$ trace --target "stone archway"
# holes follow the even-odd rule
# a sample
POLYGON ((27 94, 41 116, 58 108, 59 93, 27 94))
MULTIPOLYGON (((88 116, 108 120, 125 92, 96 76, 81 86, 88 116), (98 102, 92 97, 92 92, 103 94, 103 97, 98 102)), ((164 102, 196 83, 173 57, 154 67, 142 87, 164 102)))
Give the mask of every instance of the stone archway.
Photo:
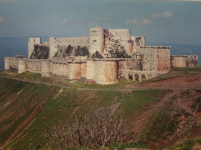
POLYGON ((134 80, 133 75, 129 73, 128 76, 129 81, 130 80, 134 80))
POLYGON ((141 76, 141 80, 146 80, 146 78, 145 74, 142 74, 141 76))
POLYGON ((135 74, 134 77, 135 77, 135 81, 140 81, 140 76, 137 74, 135 74))

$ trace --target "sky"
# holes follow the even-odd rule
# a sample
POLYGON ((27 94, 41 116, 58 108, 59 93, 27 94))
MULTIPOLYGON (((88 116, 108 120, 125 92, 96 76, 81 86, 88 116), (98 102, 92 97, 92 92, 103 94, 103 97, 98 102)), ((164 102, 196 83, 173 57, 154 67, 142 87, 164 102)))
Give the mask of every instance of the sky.
POLYGON ((22 37, 26 36, 31 37, 39 37, 43 36, 58 37, 68 37, 89 36, 89 28, 93 28, 97 26, 107 29, 131 29, 131 36, 145 36, 147 41, 174 43, 182 44, 201 45, 201 1, 144 1, 120 0, 0 0, 0 37, 22 37))

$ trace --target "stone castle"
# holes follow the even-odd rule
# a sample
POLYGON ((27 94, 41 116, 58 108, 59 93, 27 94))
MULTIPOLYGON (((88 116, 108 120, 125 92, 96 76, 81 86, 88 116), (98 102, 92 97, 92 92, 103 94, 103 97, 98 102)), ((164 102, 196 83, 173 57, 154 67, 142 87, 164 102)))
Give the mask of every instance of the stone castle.
MULTIPOLYGON (((49 77, 54 76, 64 78, 71 80, 78 80, 81 78, 92 80, 99 84, 113 84, 118 82, 121 77, 140 81, 144 78, 148 79, 168 72, 172 67, 193 67, 198 66, 198 55, 170 55, 170 51, 171 47, 167 46, 146 46, 145 37, 139 36, 131 36, 131 31, 128 29, 104 29, 100 27, 96 27, 94 28, 90 28, 89 37, 65 37, 67 38, 50 37, 50 41, 42 43, 40 38, 29 38, 28 47, 28 58, 19 56, 15 57, 5 57, 5 69, 18 69, 18 74, 27 71, 37 73, 41 73, 42 76, 49 77), (33 59, 33 55, 37 46, 40 47, 48 47, 47 59, 33 59), (76 47, 82 48, 85 47, 89 52, 87 56, 77 55, 74 52, 76 47), (70 47, 72 52, 67 55, 65 55, 70 47), (62 58, 57 56, 62 52, 62 58)), ((39 51, 38 54, 43 53, 39 51)))

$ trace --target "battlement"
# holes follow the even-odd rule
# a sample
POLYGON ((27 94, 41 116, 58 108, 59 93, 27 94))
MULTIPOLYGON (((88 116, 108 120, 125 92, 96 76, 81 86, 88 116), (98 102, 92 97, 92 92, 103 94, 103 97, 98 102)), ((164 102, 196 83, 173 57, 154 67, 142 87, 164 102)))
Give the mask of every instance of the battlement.
POLYGON ((40 73, 44 76, 48 77, 51 76, 66 78, 70 80, 78 80, 82 78, 93 80, 97 83, 102 84, 112 84, 117 83, 122 76, 127 79, 131 78, 135 80, 141 81, 144 76, 147 79, 167 72, 174 67, 189 67, 198 66, 198 55, 170 55, 171 46, 146 46, 146 41, 144 36, 131 36, 131 31, 128 29, 104 29, 100 27, 89 28, 89 37, 50 37, 50 41, 42 43, 40 38, 29 38, 28 47, 28 58, 20 56, 14 57, 5 57, 5 69, 18 69, 18 73, 21 73, 25 71, 40 73), (30 57, 37 53, 44 53, 49 59, 29 59, 32 58, 46 58, 39 55, 34 57, 30 57))

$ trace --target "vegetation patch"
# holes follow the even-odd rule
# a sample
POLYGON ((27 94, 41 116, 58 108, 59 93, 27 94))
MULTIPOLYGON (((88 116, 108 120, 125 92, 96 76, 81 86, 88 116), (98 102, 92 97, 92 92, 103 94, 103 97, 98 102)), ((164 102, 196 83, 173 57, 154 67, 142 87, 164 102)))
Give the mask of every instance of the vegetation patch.
POLYGON ((160 139, 167 139, 169 135, 170 136, 173 135, 174 131, 176 130, 177 126, 180 121, 179 122, 178 116, 173 116, 173 117, 168 113, 165 111, 161 111, 161 112, 153 114, 149 122, 146 127, 146 128, 144 132, 144 137, 143 135, 142 140, 145 140, 147 142, 151 141, 155 141, 155 142, 159 140, 160 139))
POLYGON ((167 149, 182 150, 188 150, 192 149, 195 144, 196 143, 197 143, 201 144, 201 138, 196 138, 198 139, 190 139, 186 140, 180 144, 176 145, 177 146, 168 147, 164 147, 164 150, 166 148, 167 149))
POLYGON ((135 110, 142 109, 145 111, 150 108, 144 108, 143 105, 151 105, 157 103, 166 93, 171 91, 165 90, 158 91, 156 90, 137 91, 129 92, 121 92, 112 90, 98 91, 82 91, 74 89, 67 89, 54 86, 45 85, 19 81, 0 77, 0 111, 1 115, 0 124, 0 144, 3 144, 23 121, 30 115, 41 102, 48 98, 47 102, 43 104, 41 108, 37 112, 32 119, 27 122, 13 137, 6 147, 6 148, 17 149, 34 149, 47 146, 47 142, 45 138, 44 133, 45 126, 51 126, 51 124, 56 124, 65 120, 69 118, 75 110, 82 110, 77 112, 83 115, 82 111, 86 110, 86 105, 91 106, 92 104, 96 104, 100 107, 107 107, 118 103, 117 107, 111 107, 115 110, 122 110, 128 118, 133 115, 135 110), (54 91, 56 92, 50 97, 48 96, 54 91))
POLYGON ((201 97, 200 97, 196 99, 195 99, 191 107, 193 112, 196 110, 196 111, 201 112, 201 97))
POLYGON ((34 45, 34 50, 31 55, 30 58, 31 59, 48 59, 49 53, 49 47, 48 46, 44 46, 36 45, 35 47, 34 45))

